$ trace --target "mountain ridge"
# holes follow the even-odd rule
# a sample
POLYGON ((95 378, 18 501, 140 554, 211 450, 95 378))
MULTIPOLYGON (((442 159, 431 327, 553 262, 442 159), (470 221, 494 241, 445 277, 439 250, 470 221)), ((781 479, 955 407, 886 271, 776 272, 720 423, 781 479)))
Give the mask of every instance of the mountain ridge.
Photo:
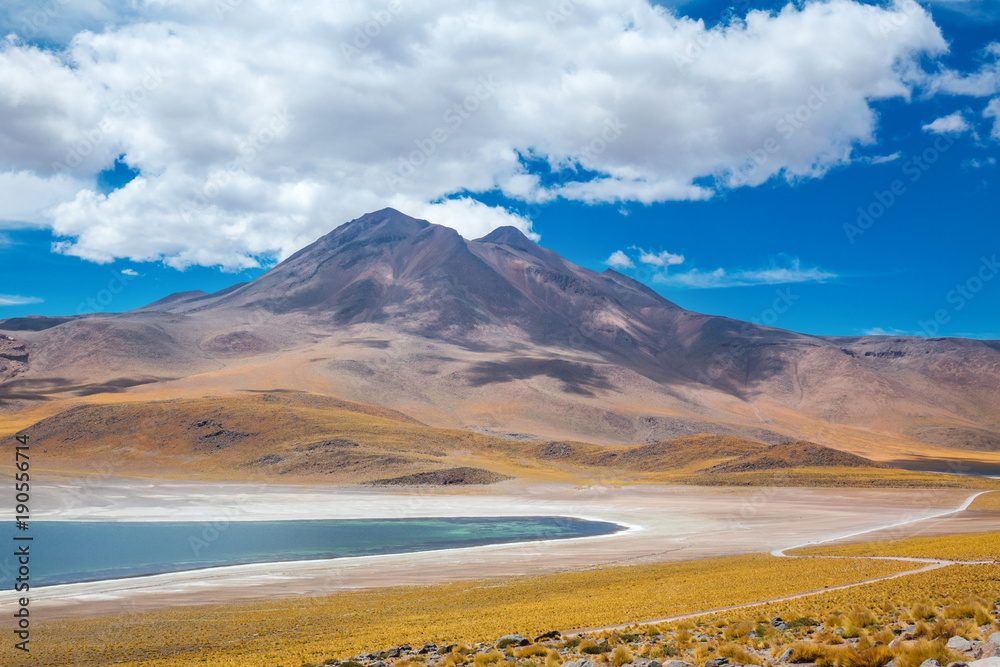
POLYGON ((1000 453, 1000 342, 953 339, 813 336, 686 310, 612 268, 600 273, 576 265, 509 226, 499 228, 476 240, 465 240, 456 231, 385 208, 336 227, 253 281, 208 294, 199 291, 170 296, 129 312, 49 319, 0 329, 29 351, 27 365, 0 384, 0 401, 7 412, 78 395, 79 386, 115 386, 127 394, 184 396, 208 388, 216 392, 271 388, 279 378, 290 389, 313 391, 397 408, 433 425, 599 442, 641 443, 707 431, 777 442, 797 438, 896 461, 916 449, 940 459, 970 451, 1000 453))

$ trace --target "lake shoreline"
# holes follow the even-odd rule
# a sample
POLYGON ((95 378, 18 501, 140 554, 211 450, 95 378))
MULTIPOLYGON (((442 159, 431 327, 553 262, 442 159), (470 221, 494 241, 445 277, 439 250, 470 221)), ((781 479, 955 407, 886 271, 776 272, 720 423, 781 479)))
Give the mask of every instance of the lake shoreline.
MULTIPOLYGON (((136 578, 50 586, 32 590, 32 606, 47 621, 68 617, 93 617, 146 610, 281 597, 315 597, 351 590, 563 572, 594 567, 689 560, 749 553, 768 553, 774 549, 885 524, 885 515, 931 516, 943 508, 958 507, 968 494, 963 490, 748 488, 669 487, 507 483, 477 490, 361 490, 357 488, 117 479, 101 479, 100 486, 81 499, 76 479, 51 480, 36 487, 37 517, 97 520, 113 517, 122 520, 256 520, 280 516, 300 518, 385 518, 447 516, 566 516, 626 525, 631 529, 604 535, 403 554, 229 566, 136 578)), ((950 531, 985 531, 996 516, 967 512, 948 521, 950 531)), ((0 592, 0 614, 15 603, 13 591, 0 592)), ((915 533, 927 526, 906 529, 915 533)))
MULTIPOLYGON (((529 516, 473 517, 426 517, 425 520, 473 519, 494 519, 507 521, 530 520, 557 520, 568 519, 581 523, 581 529, 599 525, 609 527, 601 532, 589 532, 584 534, 546 537, 512 538, 499 537, 478 543, 448 545, 437 548, 389 549, 376 553, 364 553, 316 557, 298 557, 209 564, 144 573, 131 573, 120 576, 98 577, 77 580, 37 584, 31 587, 36 591, 48 591, 56 587, 143 579, 155 576, 205 572, 222 568, 234 568, 244 566, 278 566, 291 563, 321 563, 346 559, 356 559, 398 555, 436 553, 503 545, 543 543, 558 541, 608 537, 626 531, 642 529, 637 526, 579 517, 534 515, 529 516)), ((188 528, 203 524, 211 528, 220 522, 210 521, 196 522, 172 522, 188 528)), ((96 521, 78 522, 54 521, 35 521, 34 524, 96 524, 96 521)), ((284 524, 299 522, 308 523, 326 523, 325 521, 312 519, 299 519, 280 522, 284 524)), ((341 519, 328 521, 332 523, 343 522, 362 522, 371 520, 341 519)), ((415 520, 394 518, 381 520, 401 523, 415 520)), ((169 522, 141 522, 143 526, 162 525, 169 522)), ((115 522, 120 525, 132 522, 115 522)), ((251 524, 250 520, 239 523, 251 524)))

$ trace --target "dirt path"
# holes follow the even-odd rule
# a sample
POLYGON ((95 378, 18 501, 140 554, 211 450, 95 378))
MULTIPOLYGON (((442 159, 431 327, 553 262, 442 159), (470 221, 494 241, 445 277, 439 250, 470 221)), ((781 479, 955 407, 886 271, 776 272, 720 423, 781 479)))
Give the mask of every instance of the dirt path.
POLYGON ((826 556, 806 556, 788 555, 787 551, 810 546, 814 546, 888 529, 910 525, 921 522, 950 516, 967 510, 976 499, 988 491, 976 493, 967 498, 963 504, 956 509, 944 511, 931 516, 905 520, 891 524, 822 540, 774 550, 770 555, 783 558, 806 558, 851 559, 864 558, 872 560, 888 560, 902 562, 923 563, 923 567, 865 580, 784 596, 769 598, 739 605, 713 608, 689 613, 630 623, 600 627, 575 629, 564 632, 564 636, 625 629, 636 625, 651 625, 682 620, 754 607, 764 604, 787 601, 855 587, 931 571, 952 565, 972 565, 989 564, 995 562, 991 560, 973 561, 961 561, 929 558, 878 556, 864 557, 826 556))

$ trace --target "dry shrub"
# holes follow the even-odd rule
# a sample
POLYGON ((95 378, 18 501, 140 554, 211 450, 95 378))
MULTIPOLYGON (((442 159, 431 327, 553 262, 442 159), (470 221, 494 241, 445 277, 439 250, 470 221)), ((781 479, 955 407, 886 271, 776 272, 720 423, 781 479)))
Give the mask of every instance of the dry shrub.
POLYGON ((447 654, 437 663, 439 667, 451 667, 455 665, 463 665, 469 663, 470 661, 468 657, 460 653, 454 651, 447 654))
POLYGON ((885 644, 889 644, 895 639, 895 635, 891 630, 887 629, 882 629, 872 635, 872 639, 877 642, 881 642, 885 644))
POLYGON ((547 656, 549 651, 548 647, 538 644, 528 646, 514 649, 513 654, 514 657, 519 659, 528 658, 539 656, 547 656))
POLYGON ((504 654, 497 650, 493 649, 487 653, 479 653, 474 658, 474 664, 478 667, 494 664, 498 662, 504 658, 504 654))
MULTIPOLYGON (((822 645, 809 642, 797 642, 790 647, 792 650, 791 663, 820 663, 828 657, 830 650, 826 647, 822 645)), ((783 652, 784 649, 775 649, 775 652, 783 652)))
POLYGON ((623 646, 619 646, 614 649, 611 658, 612 664, 616 667, 620 667, 633 661, 633 655, 623 646))
POLYGON ((860 651, 852 647, 845 647, 838 649, 839 654, 837 657, 837 667, 882 667, 896 657, 896 651, 890 648, 886 645, 877 645, 860 651))
POLYGON ((853 625, 862 628, 871 627, 877 625, 877 618, 873 612, 869 609, 858 607, 846 614, 846 618, 849 625, 853 625))
POLYGON ((703 662, 709 658, 711 654, 711 651, 707 643, 700 643, 696 646, 692 655, 697 662, 703 662))
POLYGON ((580 644, 579 651, 582 653, 590 655, 602 655, 611 651, 611 647, 606 640, 599 644, 592 641, 588 643, 586 642, 580 644))
POLYGON ((843 630, 842 637, 850 639, 851 638, 858 638, 862 635, 863 631, 861 628, 851 623, 847 623, 843 630))
POLYGON ((945 618, 962 619, 973 619, 977 625, 987 625, 993 620, 986 605, 983 601, 973 598, 969 598, 959 604, 947 607, 943 610, 942 614, 945 618))
POLYGON ((744 665, 751 664, 761 664, 760 658, 748 652, 744 646, 737 644, 723 644, 717 650, 717 656, 730 658, 731 662, 739 663, 744 665))
POLYGON ((899 657, 899 662, 904 667, 918 667, 925 661, 929 659, 937 660, 942 666, 953 662, 959 661, 963 658, 945 647, 946 642, 941 640, 931 641, 922 638, 912 643, 902 645, 899 657))
POLYGON ((965 618, 960 618, 956 619, 941 619, 935 622, 930 631, 934 637, 943 637, 946 639, 957 635, 967 638, 975 638, 979 636, 979 632, 977 624, 972 620, 965 618))
POLYGON ((741 621, 729 624, 726 628, 724 634, 725 639, 731 641, 745 636, 754 629, 755 625, 749 621, 741 621))
POLYGON ((912 621, 926 621, 935 619, 937 615, 936 609, 923 603, 917 603, 911 607, 909 615, 912 621))

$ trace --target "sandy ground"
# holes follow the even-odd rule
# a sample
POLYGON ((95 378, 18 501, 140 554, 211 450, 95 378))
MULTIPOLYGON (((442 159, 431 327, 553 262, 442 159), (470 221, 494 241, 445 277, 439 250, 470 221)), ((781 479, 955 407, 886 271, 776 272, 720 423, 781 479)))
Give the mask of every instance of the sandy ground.
MULTIPOLYGON (((970 492, 959 490, 759 489, 751 490, 637 486, 625 487, 503 484, 484 492, 433 493, 249 484, 231 484, 66 477, 33 486, 33 520, 200 520, 217 522, 215 529, 224 530, 229 521, 286 519, 469 516, 564 515, 612 521, 632 527, 610 536, 407 554, 286 563, 253 564, 135 578, 31 589, 31 606, 49 620, 70 615, 96 615, 189 604, 203 604, 291 595, 322 595, 355 588, 437 582, 508 575, 548 573, 604 565, 671 561, 774 550, 933 515, 960 505, 970 492)), ((996 527, 995 514, 959 513, 963 530, 986 530, 996 527)), ((0 615, 13 607, 16 595, 8 590, 0 593, 0 615)), ((921 530, 919 523, 893 530, 893 537, 904 537, 921 530)))

